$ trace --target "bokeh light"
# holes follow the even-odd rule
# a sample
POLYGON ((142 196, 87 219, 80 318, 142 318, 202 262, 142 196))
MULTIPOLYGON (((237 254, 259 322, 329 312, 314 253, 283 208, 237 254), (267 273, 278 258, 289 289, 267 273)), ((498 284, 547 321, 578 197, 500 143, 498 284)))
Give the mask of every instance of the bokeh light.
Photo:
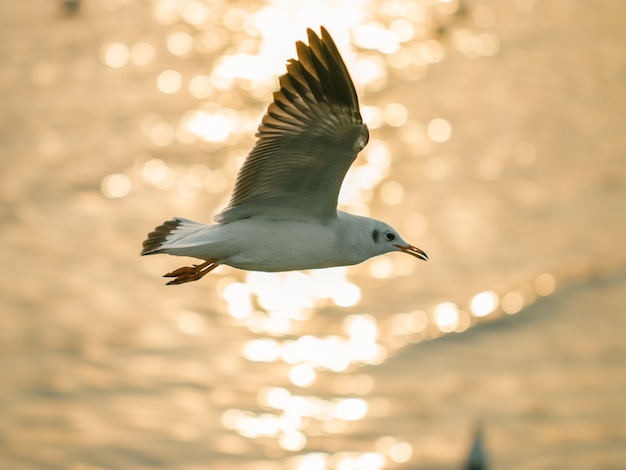
POLYGON ((451 302, 444 302, 436 307, 433 314, 435 322, 440 331, 445 332, 443 333, 454 331, 457 327, 459 323, 459 312, 457 306, 451 302))
POLYGON ((410 460, 413 454, 413 448, 409 443, 405 442, 398 442, 393 445, 389 451, 390 458, 393 462, 400 463, 404 463, 410 460))
POLYGON ((123 198, 131 191, 131 182, 127 175, 121 174, 111 174, 113 175, 108 175, 101 181, 101 190, 104 195, 109 198, 123 198))
POLYGON ((304 434, 299 431, 293 431, 282 434, 279 439, 279 444, 283 449, 295 452, 301 450, 306 444, 306 438, 304 434))
POLYGON ((235 123, 232 117, 225 113, 211 113, 201 110, 197 110, 189 113, 187 117, 185 126, 188 131, 204 140, 208 142, 221 142, 227 139, 233 131, 235 127, 235 123))
POLYGON ((498 305, 498 297, 496 293, 492 291, 486 291, 475 295, 472 299, 471 304, 471 310, 473 315, 477 317, 482 317, 488 315, 494 311, 498 305))
POLYGON ((510 291, 505 294, 502 299, 502 308, 505 313, 509 314, 513 314, 517 313, 522 310, 524 305, 524 301, 522 296, 519 292, 515 291, 510 291))
POLYGON ((367 404, 364 400, 356 398, 350 398, 348 399, 339 400, 335 405, 333 415, 337 418, 347 421, 355 421, 363 418, 367 412, 368 408, 367 404))
POLYGON ((401 203, 404 199, 405 193, 404 188, 399 182, 390 180, 382 184, 380 188, 380 194, 382 201, 389 205, 396 205, 401 203))
POLYGON ((182 84, 182 76, 179 71, 173 70, 165 70, 159 74, 156 84, 159 91, 165 94, 172 94, 177 92, 180 88, 182 84))
POLYGON ((538 295, 542 296, 546 296, 551 294, 554 290, 556 286, 556 282, 554 278, 555 277, 548 273, 541 273, 535 280, 535 290, 538 295))
POLYGON ((435 142, 440 143, 448 141, 450 139, 452 132, 452 128, 449 122, 442 118, 435 118, 430 121, 427 126, 427 133, 430 138, 435 142))
POLYGON ((275 362, 280 356, 280 346, 277 341, 269 339, 258 339, 256 340, 252 340, 246 343, 243 352, 244 357, 253 362, 275 362))
POLYGON ((296 466, 296 470, 326 470, 328 463, 328 454, 322 453, 310 453, 302 456, 296 466))
POLYGON ((100 53, 101 61, 112 68, 120 68, 126 65, 130 58, 130 53, 129 49, 126 45, 121 43, 111 42, 102 46, 100 53))
POLYGON ((374 259, 369 263, 370 267, 370 271, 372 275, 376 278, 381 279, 387 278, 391 276, 393 272, 393 264, 392 260, 388 257, 380 257, 374 259))
POLYGON ((306 364, 300 364, 293 367, 292 368, 289 373, 289 378, 291 382, 295 385, 302 387, 308 387, 314 382, 316 377, 316 373, 314 369, 310 366, 306 364))
POLYGON ((408 112, 405 106, 399 103, 390 103, 384 107, 382 114, 382 118, 386 124, 392 127, 400 127, 404 125, 407 121, 408 117, 408 112))
POLYGON ((171 34, 167 37, 167 48, 170 53, 177 56, 184 56, 190 53, 193 47, 193 39, 190 34, 184 31, 178 31, 171 34))
POLYGON ((361 295, 360 289, 355 284, 349 283, 345 283, 341 288, 332 293, 332 298, 336 305, 342 307, 348 307, 356 305, 359 302, 361 295))

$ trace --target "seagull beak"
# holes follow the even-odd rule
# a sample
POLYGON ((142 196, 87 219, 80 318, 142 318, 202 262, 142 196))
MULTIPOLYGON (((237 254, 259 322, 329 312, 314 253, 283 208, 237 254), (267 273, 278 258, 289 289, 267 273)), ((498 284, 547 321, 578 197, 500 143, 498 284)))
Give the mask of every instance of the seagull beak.
POLYGON ((427 261, 428 257, 426 253, 422 250, 412 245, 409 244, 405 246, 401 245, 395 245, 398 249, 405 253, 409 254, 425 261, 427 261))

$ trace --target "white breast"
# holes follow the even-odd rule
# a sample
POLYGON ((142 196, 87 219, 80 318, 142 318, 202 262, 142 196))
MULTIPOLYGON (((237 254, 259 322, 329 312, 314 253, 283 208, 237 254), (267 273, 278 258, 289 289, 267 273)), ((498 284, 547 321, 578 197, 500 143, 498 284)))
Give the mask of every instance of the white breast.
POLYGON ((221 227, 224 236, 228 238, 236 249, 234 254, 222 260, 222 263, 241 269, 261 271, 280 271, 314 269, 344 264, 338 241, 338 235, 335 221, 326 225, 289 221, 274 221, 251 218, 232 222, 221 227))

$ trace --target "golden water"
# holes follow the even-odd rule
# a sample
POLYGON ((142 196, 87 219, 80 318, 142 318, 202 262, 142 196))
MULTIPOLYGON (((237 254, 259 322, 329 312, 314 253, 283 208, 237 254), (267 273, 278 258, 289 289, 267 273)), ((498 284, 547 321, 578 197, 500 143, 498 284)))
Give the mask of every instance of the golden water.
POLYGON ((625 275, 626 139, 623 134, 626 105, 626 8, 619 2, 400 0, 331 2, 168 0, 84 0, 76 13, 64 2, 36 0, 0 4, 0 199, 2 203, 0 296, 0 469, 140 470, 255 469, 336 470, 398 468, 461 468, 476 424, 482 423, 492 468, 619 468, 626 462, 625 275), (348 175, 340 199, 343 209, 386 220, 432 258, 427 264, 395 253, 353 267, 278 274, 246 273, 223 266, 198 283, 166 288, 160 275, 188 261, 169 257, 138 258, 142 239, 156 224, 175 215, 206 222, 226 204, 233 181, 287 60, 295 54, 294 42, 322 24, 333 34, 356 83, 372 139, 348 175))

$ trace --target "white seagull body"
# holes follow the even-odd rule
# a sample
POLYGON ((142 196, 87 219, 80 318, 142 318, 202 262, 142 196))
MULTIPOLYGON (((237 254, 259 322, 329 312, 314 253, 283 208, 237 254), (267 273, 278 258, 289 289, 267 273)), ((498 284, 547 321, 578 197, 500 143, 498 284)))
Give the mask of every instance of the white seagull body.
POLYGON ((298 59, 289 60, 286 73, 280 77, 280 90, 276 91, 257 133, 258 140, 240 169, 229 205, 216 218, 216 224, 206 225, 177 217, 156 228, 143 243, 142 255, 161 253, 199 258, 206 262, 190 267, 183 267, 165 275, 174 279, 167 284, 179 284, 197 280, 221 264, 247 270, 272 272, 311 269, 357 264, 371 257, 393 251, 401 251, 425 260, 427 256, 423 251, 405 242, 393 228, 383 222, 337 210, 337 199, 344 176, 360 150, 367 144, 369 132, 360 115, 357 95, 346 67, 329 33, 322 26, 320 39, 312 30, 308 29, 309 46, 301 42, 296 43, 298 59))

